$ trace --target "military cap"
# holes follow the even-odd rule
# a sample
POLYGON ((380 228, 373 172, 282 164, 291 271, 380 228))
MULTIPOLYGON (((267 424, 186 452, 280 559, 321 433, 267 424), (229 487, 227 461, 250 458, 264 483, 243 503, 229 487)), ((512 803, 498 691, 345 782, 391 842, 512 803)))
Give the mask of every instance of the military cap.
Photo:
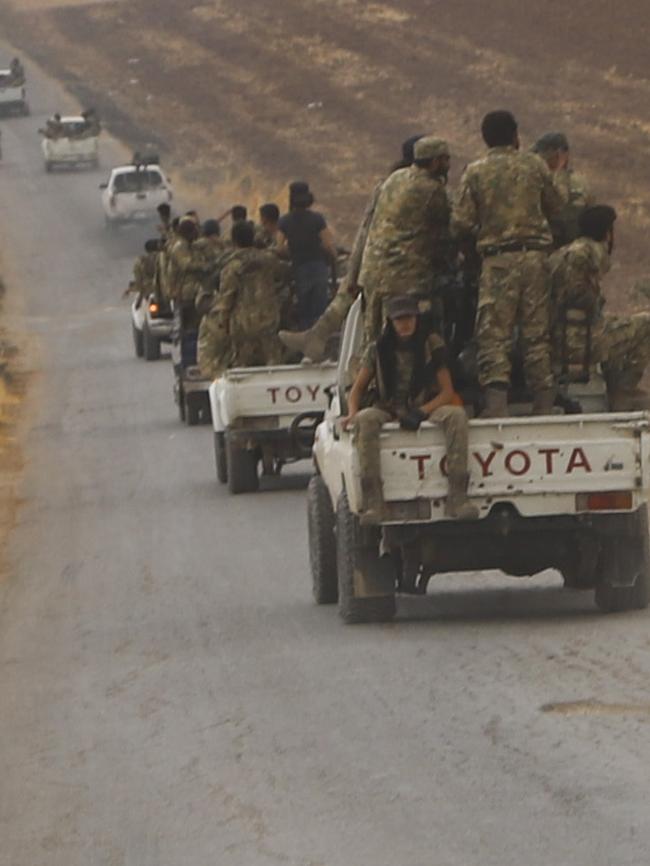
POLYGON ((532 149, 535 153, 541 154, 559 150, 565 151, 569 150, 569 143, 565 134, 560 132, 548 132, 541 136, 533 146, 532 149))
POLYGON ((397 319, 403 317, 419 316, 419 305, 416 297, 408 295, 402 295, 390 299, 387 305, 387 314, 390 319, 397 319))
POLYGON ((415 160, 425 160, 443 156, 450 156, 450 151, 449 146, 445 140, 430 136, 426 136, 419 139, 414 146, 414 156, 415 160))

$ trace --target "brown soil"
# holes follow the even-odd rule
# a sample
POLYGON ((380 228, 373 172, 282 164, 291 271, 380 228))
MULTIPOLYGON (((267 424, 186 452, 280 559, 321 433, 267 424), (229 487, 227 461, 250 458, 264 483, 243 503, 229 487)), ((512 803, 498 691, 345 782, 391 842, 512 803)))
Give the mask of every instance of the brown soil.
POLYGON ((0 0, 0 18, 10 39, 66 83, 85 103, 95 103, 117 136, 136 146, 153 139, 177 174, 194 186, 201 206, 214 210, 239 198, 252 207, 264 199, 280 197, 289 181, 299 176, 309 180, 342 238, 349 238, 369 190, 397 154, 400 140, 416 131, 432 131, 451 140, 455 156, 454 182, 464 163, 482 152, 477 128, 484 111, 505 105, 516 111, 526 143, 548 129, 563 128, 572 140, 575 165, 587 176, 600 199, 614 203, 620 212, 618 261, 610 282, 613 308, 646 273, 645 236, 650 225, 650 80, 647 76, 647 12, 643 0, 622 0, 614 7, 604 0, 525 4, 517 0, 402 0, 382 3, 363 0, 250 0, 244 5, 235 0, 135 0, 86 3, 45 0, 0 0))

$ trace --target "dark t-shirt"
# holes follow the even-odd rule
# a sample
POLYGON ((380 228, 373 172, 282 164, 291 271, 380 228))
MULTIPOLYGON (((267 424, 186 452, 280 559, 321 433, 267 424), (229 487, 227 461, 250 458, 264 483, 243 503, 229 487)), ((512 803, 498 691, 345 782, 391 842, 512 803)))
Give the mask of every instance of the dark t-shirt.
POLYGON ((321 213, 307 209, 296 209, 283 216, 279 222, 279 229, 287 238, 291 259, 294 265, 299 265, 315 261, 326 261, 326 257, 320 241, 320 233, 328 227, 325 219, 321 213))

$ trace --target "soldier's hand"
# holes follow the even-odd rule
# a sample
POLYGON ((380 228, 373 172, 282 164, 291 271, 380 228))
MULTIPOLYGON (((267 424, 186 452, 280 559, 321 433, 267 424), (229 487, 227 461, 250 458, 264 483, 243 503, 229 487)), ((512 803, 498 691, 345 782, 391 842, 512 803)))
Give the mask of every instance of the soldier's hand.
POLYGON ((417 431, 422 423, 422 422, 426 420, 427 416, 424 412, 416 408, 411 408, 400 417, 399 422, 402 429, 410 431, 417 431))
POLYGON ((348 415, 341 418, 340 423, 342 430, 348 431, 354 422, 355 415, 351 414, 353 415, 348 415))

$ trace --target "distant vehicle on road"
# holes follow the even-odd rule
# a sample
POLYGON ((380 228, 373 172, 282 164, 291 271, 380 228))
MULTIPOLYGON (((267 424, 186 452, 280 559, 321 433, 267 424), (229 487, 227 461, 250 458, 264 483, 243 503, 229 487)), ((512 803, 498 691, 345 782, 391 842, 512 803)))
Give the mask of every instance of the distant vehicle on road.
POLYGON ((150 221, 156 219, 158 206, 172 201, 173 195, 170 182, 163 173, 157 156, 136 156, 131 164, 119 166, 112 169, 108 181, 100 185, 102 192, 101 200, 107 227, 113 229, 123 224, 141 221, 150 221))
POLYGON ((4 114, 17 113, 26 116, 30 113, 29 105, 27 101, 27 91, 25 82, 17 83, 14 75, 11 69, 4 68, 0 70, 0 113, 4 114))
POLYGON ((131 306, 132 331, 136 356, 149 361, 158 360, 161 356, 161 343, 171 343, 173 326, 173 313, 170 307, 157 299, 154 294, 148 298, 136 297, 131 306))
POLYGON ((82 135, 87 128, 86 120, 81 116, 69 116, 61 118, 62 134, 55 138, 43 136, 42 145, 46 171, 51 172, 55 167, 64 166, 86 166, 96 169, 99 165, 99 135, 82 135))

